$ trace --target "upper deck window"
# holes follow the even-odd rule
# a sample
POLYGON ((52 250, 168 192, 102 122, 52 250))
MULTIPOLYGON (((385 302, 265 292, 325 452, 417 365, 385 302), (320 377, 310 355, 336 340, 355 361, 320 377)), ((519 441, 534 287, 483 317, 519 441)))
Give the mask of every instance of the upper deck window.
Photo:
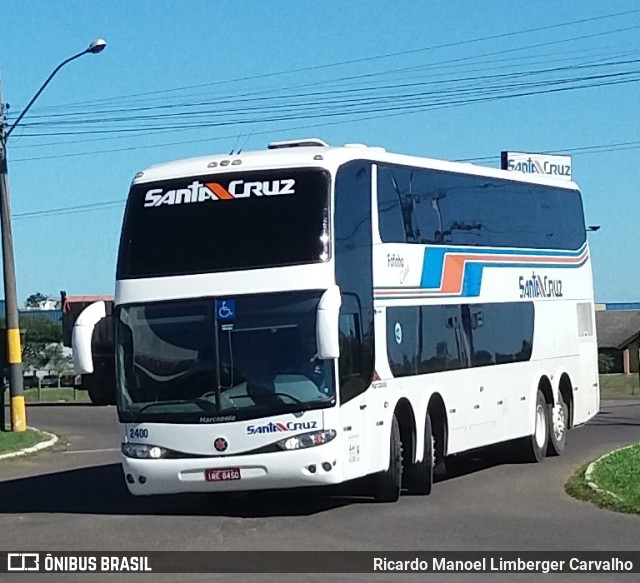
POLYGON ((378 204, 380 235, 383 242, 401 242, 446 245, 458 245, 550 249, 578 249, 585 241, 585 227, 580 192, 574 190, 531 184, 508 180, 401 166, 380 165, 378 169, 378 204))
POLYGON ((133 186, 129 195, 120 245, 117 273, 118 279, 168 276, 261 268, 322 262, 329 259, 329 203, 330 175, 322 169, 284 169, 182 178, 133 186))

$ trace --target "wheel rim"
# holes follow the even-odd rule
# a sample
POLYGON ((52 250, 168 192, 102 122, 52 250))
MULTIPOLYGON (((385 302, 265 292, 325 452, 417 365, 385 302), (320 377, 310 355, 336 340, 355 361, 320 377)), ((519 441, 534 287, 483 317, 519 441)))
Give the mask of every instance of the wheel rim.
POLYGON ((543 405, 538 405, 536 409, 535 436, 536 443, 540 448, 544 446, 546 434, 545 419, 545 414, 543 405))
POLYGON ((555 440, 559 442, 563 439, 566 429, 566 420, 565 411, 564 407, 559 403, 553 410, 553 428, 555 440))
POLYGON ((432 434, 431 439, 432 454, 431 457, 431 465, 432 471, 435 467, 436 463, 436 443, 435 438, 432 434))

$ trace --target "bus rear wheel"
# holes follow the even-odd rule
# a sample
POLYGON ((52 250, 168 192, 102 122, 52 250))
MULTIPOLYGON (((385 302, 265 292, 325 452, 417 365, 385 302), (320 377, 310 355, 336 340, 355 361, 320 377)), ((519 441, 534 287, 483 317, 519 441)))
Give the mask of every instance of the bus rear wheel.
POLYGON ((434 461, 435 455, 435 439, 433 432, 431 418, 430 414, 427 414, 425 423, 424 440, 424 452, 423 459, 419 462, 412 464, 407 467, 406 485, 409 493, 417 495, 426 495, 430 494, 433 486, 435 465, 434 461))
POLYGON ((558 456, 562 454, 565 448, 568 426, 568 407, 564 400, 562 394, 558 391, 558 400, 555 406, 549 408, 549 415, 550 419, 549 428, 549 434, 547 454, 553 456, 558 456))
POLYGON ((549 438, 549 408, 542 391, 538 390, 536 399, 534 431, 533 434, 522 439, 519 443, 519 452, 523 461, 532 462, 542 462, 546 455, 549 438))
POLYGON ((402 485, 403 462, 402 451, 402 442, 400 436, 400 430, 398 421, 394 413, 391 427, 389 465, 388 469, 376 475, 374 479, 374 498, 376 502, 396 502, 400 497, 402 485))

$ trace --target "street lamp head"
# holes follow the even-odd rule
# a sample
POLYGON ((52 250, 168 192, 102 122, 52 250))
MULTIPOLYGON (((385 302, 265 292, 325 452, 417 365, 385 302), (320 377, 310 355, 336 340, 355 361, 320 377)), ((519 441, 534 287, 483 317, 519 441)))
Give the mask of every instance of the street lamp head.
POLYGON ((91 43, 86 51, 87 53, 97 54, 101 52, 106 48, 107 44, 104 39, 97 39, 91 43))

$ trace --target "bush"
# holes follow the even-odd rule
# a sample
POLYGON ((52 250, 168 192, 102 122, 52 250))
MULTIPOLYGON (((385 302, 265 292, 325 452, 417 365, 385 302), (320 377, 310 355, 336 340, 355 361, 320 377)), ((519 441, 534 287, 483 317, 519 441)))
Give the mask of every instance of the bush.
POLYGON ((598 358, 598 366, 600 374, 607 374, 611 372, 615 366, 615 361, 613 357, 609 354, 599 353, 598 358))

